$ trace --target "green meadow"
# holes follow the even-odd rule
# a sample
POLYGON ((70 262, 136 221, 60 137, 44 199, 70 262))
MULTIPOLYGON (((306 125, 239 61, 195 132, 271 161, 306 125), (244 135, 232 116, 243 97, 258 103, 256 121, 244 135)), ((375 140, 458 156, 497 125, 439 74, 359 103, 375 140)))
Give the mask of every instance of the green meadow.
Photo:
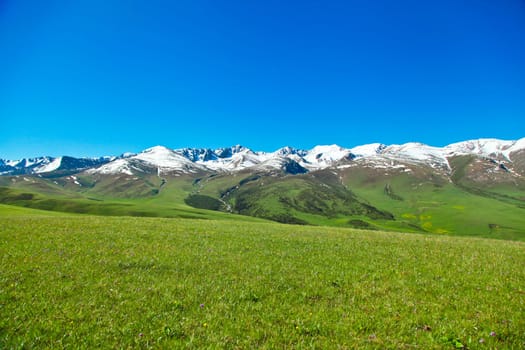
POLYGON ((346 228, 301 226, 222 219, 111 217, 55 213, 0 204, 0 349, 166 348, 249 349, 253 348, 316 349, 522 349, 525 345, 525 245, 521 242, 455 236, 356 230, 346 228))

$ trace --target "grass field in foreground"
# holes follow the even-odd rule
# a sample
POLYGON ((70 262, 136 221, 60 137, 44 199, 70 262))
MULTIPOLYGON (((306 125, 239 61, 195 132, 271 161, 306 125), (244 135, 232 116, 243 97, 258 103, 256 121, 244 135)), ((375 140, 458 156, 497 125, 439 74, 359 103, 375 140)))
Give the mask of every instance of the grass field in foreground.
POLYGON ((525 243, 507 241, 273 224, 207 220, 80 216, 36 216, 18 210, 0 218, 0 348, 229 348, 317 348, 321 349, 372 348, 460 348, 481 349, 524 348, 525 341, 525 243))

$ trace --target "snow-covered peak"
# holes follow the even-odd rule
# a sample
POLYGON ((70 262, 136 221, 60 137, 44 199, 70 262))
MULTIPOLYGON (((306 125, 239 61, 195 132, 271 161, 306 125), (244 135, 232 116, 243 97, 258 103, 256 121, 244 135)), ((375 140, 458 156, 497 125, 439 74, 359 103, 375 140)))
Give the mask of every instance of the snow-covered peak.
POLYGON ((253 152, 250 149, 244 146, 237 144, 239 145, 237 145, 230 147, 233 153, 248 152, 253 152))
POLYGON ((90 169, 86 172, 93 174, 106 174, 104 175, 113 174, 120 174, 133 175, 132 169, 133 168, 128 160, 120 158, 113 161, 102 166, 94 169, 90 169))
POLYGON ((253 167, 259 164, 264 161, 268 158, 267 154, 263 153, 257 154, 246 148, 241 151, 236 153, 231 154, 227 158, 223 153, 223 157, 217 157, 213 159, 207 160, 201 160, 196 162, 210 169, 217 171, 229 171, 240 170, 253 167))
POLYGON ((464 141, 448 145, 445 148, 449 154, 469 154, 479 156, 495 158, 500 158, 502 157, 508 160, 511 153, 516 151, 525 149, 525 138, 514 141, 511 141, 495 139, 483 139, 464 141))
POLYGON ((422 163, 427 164, 433 167, 450 168, 446 156, 446 151, 442 148, 429 146, 421 143, 412 142, 401 145, 392 145, 385 148, 381 153, 382 157, 403 162, 416 163, 422 163))
POLYGON ((55 157, 47 157, 29 158, 13 161, 4 161, 0 166, 0 171, 2 175, 38 174, 51 172, 61 170, 72 172, 77 172, 86 169, 98 166, 109 162, 114 159, 109 157, 91 158, 77 158, 66 156, 54 158, 55 157))
POLYGON ((241 153, 249 154, 253 154, 254 152, 250 149, 241 145, 235 145, 235 146, 224 148, 220 148, 214 151, 215 154, 220 158, 229 158, 236 154, 241 153))
POLYGON ((161 145, 157 145, 146 149, 139 153, 140 154, 166 154, 173 153, 173 150, 161 145))
POLYGON ((385 148, 382 153, 386 155, 390 155, 409 158, 411 159, 424 160, 430 157, 443 157, 444 152, 442 148, 434 147, 430 146, 420 143, 410 142, 412 143, 401 144, 403 145, 392 145, 385 148))
POLYGON ((139 153, 125 158, 134 159, 139 159, 153 164, 158 165, 171 161, 175 156, 174 152, 168 148, 163 146, 158 145, 153 147, 148 148, 139 153))
POLYGON ((347 159, 351 157, 351 151, 334 144, 335 145, 324 145, 316 146, 312 149, 303 157, 305 161, 311 165, 321 167, 326 167, 331 165, 343 159, 347 159))
POLYGON ((54 158, 43 156, 45 157, 29 158, 25 158, 18 160, 10 160, 6 161, 6 165, 13 167, 20 168, 27 168, 34 167, 47 164, 53 161, 54 158))
POLYGON ((174 152, 194 162, 201 161, 206 161, 214 159, 218 158, 217 157, 213 150, 209 149, 199 148, 182 148, 184 149, 180 149, 174 150, 174 152))
POLYGON ((159 173, 166 171, 177 171, 194 172, 195 168, 202 168, 192 161, 172 150, 163 146, 155 146, 144 151, 130 158, 132 160, 139 160, 158 168, 159 173))
POLYGON ((143 151, 133 156, 117 159, 111 162, 91 171, 92 173, 107 174, 124 174, 131 175, 135 172, 142 172, 148 169, 154 168, 159 176, 166 173, 171 172, 194 173, 199 170, 206 170, 206 168, 190 160, 176 151, 163 146, 154 146, 143 151))
POLYGON ((22 160, 5 160, 4 164, 11 167, 15 167, 23 162, 22 161, 22 160))
POLYGON ((279 149, 274 152, 273 153, 274 156, 279 157, 284 157, 292 155, 298 155, 303 156, 307 154, 307 152, 302 150, 299 150, 289 146, 287 146, 279 149))
POLYGON ((296 153, 296 150, 293 148, 289 146, 285 146, 275 151, 274 154, 276 156, 285 156, 296 153))
POLYGON ((62 157, 57 157, 59 158, 56 158, 50 162, 34 168, 34 172, 37 173, 44 173, 54 171, 58 169, 61 165, 62 161, 62 157))
POLYGON ((155 146, 145 150, 131 158, 142 160, 155 165, 162 166, 169 164, 175 161, 176 162, 187 160, 187 159, 178 154, 174 151, 163 146, 155 146))
MULTIPOLYGON (((125 152, 120 155, 120 158, 128 158, 136 155, 136 153, 129 152, 125 152)), ((113 160, 117 158, 118 157, 104 156, 107 158, 113 158, 110 160, 113 160)))
POLYGON ((495 139, 480 139, 476 140, 472 140, 460 142, 449 145, 444 148, 453 153, 466 154, 471 154, 483 156, 502 154, 512 146, 516 141, 507 141, 495 139))
POLYGON ((354 147, 350 149, 351 153, 357 157, 368 157, 377 155, 381 153, 387 146, 383 144, 379 143, 371 143, 373 144, 368 144, 354 147))
MULTIPOLYGON (((20 169, 18 170, 27 169, 27 173, 43 172, 45 171, 38 171, 42 168, 43 169, 51 163, 55 162, 54 164, 58 163, 58 166, 60 166, 60 158, 55 158, 44 156, 45 157, 29 158, 25 158, 18 160, 8 160, 4 161, 4 165, 13 168, 20 169)), ((51 166, 48 171, 56 170, 51 166)))

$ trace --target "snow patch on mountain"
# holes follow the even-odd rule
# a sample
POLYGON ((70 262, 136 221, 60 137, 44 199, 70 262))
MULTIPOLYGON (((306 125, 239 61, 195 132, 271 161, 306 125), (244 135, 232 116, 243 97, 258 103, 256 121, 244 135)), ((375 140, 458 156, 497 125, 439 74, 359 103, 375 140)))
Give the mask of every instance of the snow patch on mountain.
POLYGON ((382 155, 387 156, 394 159, 409 160, 420 161, 429 161, 446 162, 445 155, 442 148, 428 146, 424 144, 418 143, 408 143, 401 145, 393 145, 386 147, 382 153, 382 155))
POLYGON ((42 173, 51 172, 57 170, 61 165, 62 161, 62 157, 59 157, 46 164, 44 164, 35 168, 34 169, 34 173, 42 173))
POLYGON ((350 152, 357 157, 368 157, 377 155, 381 153, 387 146, 383 144, 379 143, 374 143, 370 144, 364 145, 354 147, 350 149, 350 152))
POLYGON ((283 169, 286 165, 286 164, 289 160, 285 157, 272 157, 258 164, 257 165, 257 169, 272 171, 270 170, 283 169))
POLYGON ((130 164, 126 159, 118 159, 113 161, 98 168, 90 169, 86 172, 93 174, 103 174, 107 175, 114 174, 120 174, 133 175, 130 164))
POLYGON ((514 142, 513 146, 510 147, 509 150, 511 152, 522 150, 525 150, 525 137, 514 142))
POLYGON ((452 154, 467 154, 480 156, 497 158, 502 156, 508 160, 513 145, 515 145, 517 141, 507 141, 495 139, 479 139, 477 140, 472 140, 460 142, 448 145, 444 149, 448 151, 452 154))

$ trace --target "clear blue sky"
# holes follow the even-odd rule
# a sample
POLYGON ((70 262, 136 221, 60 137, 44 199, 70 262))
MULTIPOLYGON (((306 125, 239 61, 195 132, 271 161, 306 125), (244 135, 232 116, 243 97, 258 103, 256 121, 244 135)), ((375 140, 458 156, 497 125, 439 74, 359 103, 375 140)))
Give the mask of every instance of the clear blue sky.
POLYGON ((346 147, 375 142, 391 144, 417 141, 438 146, 462 140, 485 137, 517 139, 525 136, 525 0, 441 0, 437 1, 403 0, 290 1, 272 0, 256 1, 186 0, 166 1, 52 0, 40 1, 0 0, 0 158, 15 159, 27 156, 54 155, 95 156, 141 150, 159 144, 171 147, 219 147, 242 144, 256 150, 272 151, 286 145, 302 148, 335 143, 346 147))

